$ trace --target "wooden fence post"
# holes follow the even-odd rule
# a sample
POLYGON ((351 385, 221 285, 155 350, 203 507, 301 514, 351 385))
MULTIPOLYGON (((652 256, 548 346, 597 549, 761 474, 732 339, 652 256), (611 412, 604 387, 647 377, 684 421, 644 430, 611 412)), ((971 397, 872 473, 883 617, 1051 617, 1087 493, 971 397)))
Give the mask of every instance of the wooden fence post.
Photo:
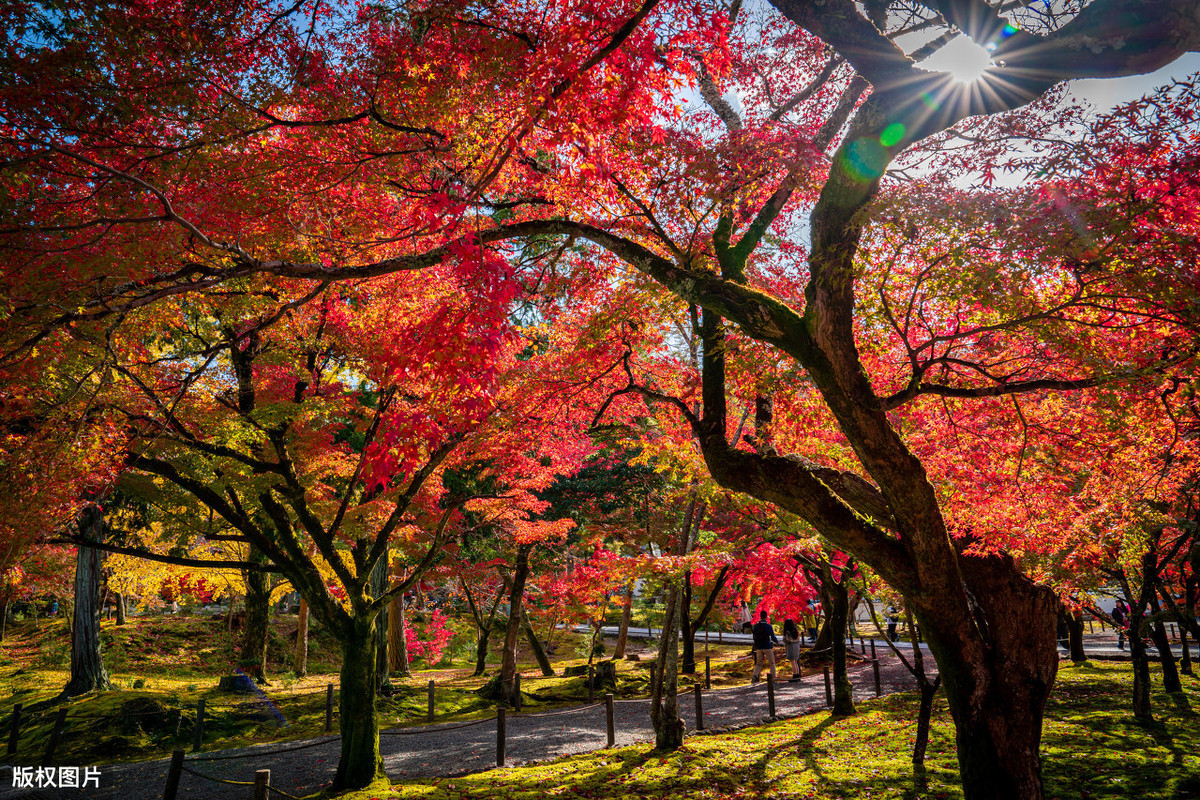
POLYGON ((768 702, 769 718, 776 718, 775 693, 775 677, 768 672, 767 679, 767 688, 768 702))
POLYGON ((871 657, 873 661, 877 659, 876 647, 874 639, 870 640, 871 644, 871 657))
POLYGON ((615 744, 615 721, 614 698, 613 694, 609 693, 605 695, 607 735, 607 747, 612 748, 615 744))
POLYGON ((429 679, 427 687, 428 704, 427 719, 431 723, 434 719, 434 703, 435 683, 433 679, 429 679))
POLYGON ((693 688, 695 704, 696 726, 696 730, 704 730, 705 726, 704 721, 702 699, 702 692, 699 684, 695 684, 693 688))
POLYGON ((184 757, 184 750, 175 750, 172 754, 171 764, 168 771, 166 785, 164 791, 163 800, 176 800, 179 781, 181 776, 184 757))
POLYGON ((255 772, 253 795, 254 800, 268 800, 269 795, 270 775, 270 769, 260 769, 255 772))
POLYGON ((193 751, 198 751, 202 748, 203 734, 203 727, 206 698, 200 698, 197 702, 197 714, 194 728, 193 747, 193 751))
POLYGON ((328 682, 326 692, 325 732, 331 732, 333 728, 333 714, 334 692, 334 685, 328 682))
POLYGON ((68 708, 65 706, 59 709, 56 715, 46 752, 43 758, 43 765, 49 765, 54 756, 66 719, 68 708))
POLYGON ((497 767, 503 767, 505 763, 506 735, 506 708, 503 704, 497 705, 497 767))
POLYGON ((705 660, 705 689, 711 689, 711 664, 710 657, 706 653, 705 660))
POLYGON ((832 707, 833 701, 832 690, 828 665, 823 668, 825 693, 827 705, 832 707))
POLYGON ((14 705, 10 724, 10 730, 8 743, 7 754, 11 755, 15 753, 18 745, 19 737, 19 731, 21 719, 22 707, 21 702, 14 705))

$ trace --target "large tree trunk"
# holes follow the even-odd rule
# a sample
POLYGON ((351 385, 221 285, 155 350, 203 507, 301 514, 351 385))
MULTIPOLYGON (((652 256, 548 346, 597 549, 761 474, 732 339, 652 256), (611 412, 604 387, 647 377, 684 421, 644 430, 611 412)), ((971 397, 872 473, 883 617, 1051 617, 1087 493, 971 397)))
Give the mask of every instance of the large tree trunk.
POLYGON ((503 651, 500 678, 500 691, 509 705, 516 705, 516 689, 515 685, 516 665, 516 646, 521 630, 521 616, 524 588, 529 572, 529 554, 532 546, 525 545, 518 548, 509 595, 509 615, 503 651))
POLYGON ((965 797, 969 800, 1004 800, 1008 798, 1042 798, 1039 753, 1044 709, 1058 666, 1056 631, 1058 600, 1050 589, 1031 583, 1008 558, 962 557, 960 563, 964 580, 977 602, 973 615, 953 622, 947 618, 940 598, 919 594, 909 599, 938 665, 956 727, 956 744, 965 797))
POLYGON ((678 679, 678 653, 679 623, 681 608, 680 597, 681 593, 678 583, 673 583, 668 591, 662 631, 659 641, 655 684, 652 688, 651 705, 651 719, 655 732, 655 747, 661 750, 675 750, 682 746, 684 738, 684 724, 678 713, 677 699, 678 679))
MULTIPOLYGON (((244 572, 244 578, 246 587, 245 606, 246 613, 239 657, 239 667, 257 682, 267 683, 266 663, 270 605, 270 585, 268 573, 258 570, 244 572)), ((251 548, 248 560, 254 563, 266 563, 266 556, 255 548, 251 548)))
POLYGON ((307 601, 302 597, 300 601, 298 616, 298 626, 293 656, 293 671, 296 676, 301 678, 307 676, 307 670, 309 623, 309 607, 307 601))
POLYGON ((386 777, 383 760, 379 748, 379 733, 375 703, 376 656, 374 619, 364 619, 360 617, 352 621, 350 634, 343 643, 343 663, 340 675, 339 710, 339 725, 341 750, 333 787, 336 792, 365 788, 377 779, 386 777))
POLYGON ((620 625, 616 646, 614 653, 614 659, 617 660, 624 658, 626 652, 628 637, 628 633, 631 620, 633 593, 633 584, 631 583, 626 588, 624 595, 624 600, 620 625))
MULTIPOLYGON (((107 690, 110 685, 103 663, 100 639, 100 597, 102 585, 103 551, 82 544, 78 547, 74 591, 73 622, 71 640, 71 676, 62 696, 69 697, 96 690, 107 690)), ((102 512, 97 506, 89 505, 81 514, 78 525, 81 538, 86 541, 101 541, 104 533, 104 522, 102 512)))
POLYGON ((402 677, 407 677, 411 675, 407 650, 407 644, 405 636, 406 612, 403 595, 392 599, 388 616, 389 668, 392 673, 402 677))

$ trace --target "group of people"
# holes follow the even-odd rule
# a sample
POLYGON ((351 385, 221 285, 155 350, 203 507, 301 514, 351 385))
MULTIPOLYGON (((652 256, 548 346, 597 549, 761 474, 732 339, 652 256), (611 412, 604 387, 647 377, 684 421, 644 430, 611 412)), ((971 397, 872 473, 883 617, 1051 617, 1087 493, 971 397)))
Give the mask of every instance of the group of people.
MULTIPOLYGON (((755 659, 752 683, 759 682, 763 668, 767 667, 772 680, 776 675, 775 646, 779 644, 779 640, 770 622, 768 613, 765 609, 760 611, 758 622, 750 626, 753 637, 753 648, 755 659)), ((789 618, 785 620, 783 627, 783 643, 785 647, 786 657, 791 666, 792 674, 789 680, 796 681, 800 680, 800 670, 799 663, 801 640, 800 630, 795 621, 789 618)), ((743 614, 749 618, 749 608, 743 604, 743 614)), ((743 632, 750 620, 746 619, 743 624, 743 632)))

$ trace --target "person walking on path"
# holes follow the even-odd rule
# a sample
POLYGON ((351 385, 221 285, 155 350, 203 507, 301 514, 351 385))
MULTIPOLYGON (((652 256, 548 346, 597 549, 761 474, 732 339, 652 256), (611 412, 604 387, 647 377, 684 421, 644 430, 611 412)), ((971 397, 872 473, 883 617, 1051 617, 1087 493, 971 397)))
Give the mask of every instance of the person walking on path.
POLYGON ((756 683, 760 680, 760 676, 764 662, 769 663, 770 676, 774 679, 776 674, 774 647, 779 641, 769 621, 767 610, 763 609, 760 613, 759 622, 753 626, 753 644, 755 655, 755 666, 751 683, 756 683))
POLYGON ((753 627, 751 612, 747 602, 743 601, 740 610, 738 620, 741 633, 748 633, 753 627))
POLYGON ((786 657, 790 663, 792 670, 790 681, 800 681, 800 670, 798 662, 800 654, 800 635, 798 627, 793 619, 789 618, 784 621, 783 632, 783 639, 786 650, 786 657))
POLYGON ((1128 607, 1123 600, 1118 600, 1112 612, 1112 617, 1116 627, 1118 636, 1118 649, 1125 650, 1125 631, 1127 623, 1128 611, 1128 607))

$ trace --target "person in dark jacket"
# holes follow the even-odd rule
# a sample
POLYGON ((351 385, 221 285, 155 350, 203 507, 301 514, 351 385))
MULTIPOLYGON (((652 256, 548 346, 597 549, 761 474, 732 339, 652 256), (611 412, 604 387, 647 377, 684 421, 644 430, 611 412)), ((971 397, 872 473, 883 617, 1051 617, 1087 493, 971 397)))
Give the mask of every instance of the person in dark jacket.
POLYGON ((753 627, 753 644, 755 655, 755 666, 751 683, 758 683, 764 662, 769 664, 770 677, 774 678, 776 674, 774 647, 779 641, 769 621, 767 610, 763 609, 760 613, 759 621, 753 627))

